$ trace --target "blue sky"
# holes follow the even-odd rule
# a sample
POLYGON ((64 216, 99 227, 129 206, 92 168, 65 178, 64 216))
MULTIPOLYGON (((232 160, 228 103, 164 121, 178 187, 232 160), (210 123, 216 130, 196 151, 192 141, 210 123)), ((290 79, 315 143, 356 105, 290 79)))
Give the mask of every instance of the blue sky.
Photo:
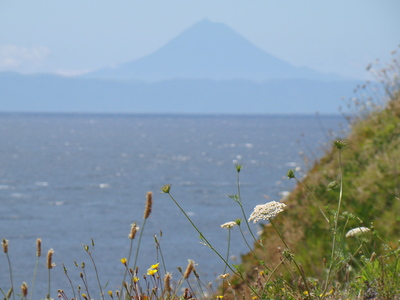
POLYGON ((151 0, 147 1, 125 0, 71 0, 65 1, 49 0, 31 1, 9 0, 0 0, 0 71, 37 72, 46 72, 71 75, 78 74, 103 67, 130 61, 144 56, 154 51, 195 23, 205 18, 212 21, 224 23, 270 54, 287 61, 297 66, 307 66, 314 69, 359 78, 366 77, 365 67, 377 58, 386 61, 390 59, 390 52, 396 49, 400 43, 400 0, 364 0, 344 1, 306 0, 302 1, 268 0, 257 1, 215 0, 192 1, 188 0, 151 0))

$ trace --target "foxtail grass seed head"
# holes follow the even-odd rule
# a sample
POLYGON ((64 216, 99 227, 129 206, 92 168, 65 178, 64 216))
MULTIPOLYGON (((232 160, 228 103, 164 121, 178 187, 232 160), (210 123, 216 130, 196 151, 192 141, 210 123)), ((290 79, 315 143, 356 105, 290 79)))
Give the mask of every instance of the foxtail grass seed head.
POLYGON ((40 238, 38 238, 36 242, 36 247, 37 251, 36 252, 36 256, 39 257, 41 256, 41 243, 42 243, 40 238))
POLYGON ((358 236, 362 234, 366 233, 370 231, 370 229, 366 227, 357 227, 359 228, 355 228, 350 230, 346 233, 346 237, 349 237, 358 236))
POLYGON ((128 234, 129 239, 134 239, 138 230, 139 230, 139 226, 138 228, 136 221, 135 223, 131 224, 131 229, 129 235, 128 234))
POLYGON ((288 169, 287 175, 288 179, 296 178, 295 177, 295 171, 291 169, 289 171, 288 169))
POLYGON ((26 297, 28 293, 28 287, 26 283, 27 282, 23 282, 21 286, 21 293, 23 297, 26 297))
POLYGON ((172 277, 171 272, 170 274, 169 272, 165 274, 164 279, 164 285, 165 289, 167 292, 171 292, 172 290, 171 283, 172 277))
POLYGON ((171 185, 169 184, 167 184, 165 185, 161 188, 161 190, 164 194, 165 193, 169 194, 170 192, 171 185))
POLYGON ((188 262, 188 264, 184 273, 183 278, 186 279, 188 278, 195 268, 195 262, 193 260, 189 259, 188 262))
POLYGON ((2 243, 3 251, 4 253, 8 253, 8 245, 9 241, 8 240, 3 238, 2 243))
POLYGON ((52 261, 53 256, 54 252, 54 250, 53 249, 49 249, 49 250, 47 254, 47 269, 52 269, 55 265, 52 261))
POLYGON ((334 142, 334 146, 338 149, 340 150, 341 149, 345 148, 347 145, 346 141, 340 140, 335 140, 334 142))
POLYGON ((287 206, 284 203, 273 201, 270 202, 263 205, 257 205, 247 221, 253 221, 253 223, 256 223, 261 220, 269 220, 273 218, 278 214, 283 211, 283 208, 287 206))
POLYGON ((147 219, 149 216, 152 210, 152 192, 147 192, 146 200, 146 204, 144 214, 144 219, 147 219))
POLYGON ((229 229, 237 225, 237 223, 233 221, 231 222, 227 222, 221 225, 220 226, 220 227, 225 229, 229 229))

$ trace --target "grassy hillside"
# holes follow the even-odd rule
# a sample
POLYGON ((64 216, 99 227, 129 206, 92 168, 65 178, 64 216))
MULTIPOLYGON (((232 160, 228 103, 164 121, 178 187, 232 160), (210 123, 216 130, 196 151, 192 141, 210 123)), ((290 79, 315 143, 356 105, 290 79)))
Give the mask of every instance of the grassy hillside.
MULTIPOLYGON (((385 94, 389 99, 384 109, 371 109, 366 113, 365 104, 372 99, 357 99, 353 101, 358 107, 359 117, 353 120, 350 133, 343 143, 333 143, 332 147, 320 161, 310 170, 305 178, 299 179, 291 171, 287 174, 299 183, 284 203, 288 206, 269 224, 264 226, 260 244, 256 244, 254 253, 249 253, 243 257, 246 279, 256 286, 263 287, 265 299, 297 299, 298 295, 291 297, 283 291, 286 285, 304 292, 304 298, 334 297, 334 299, 365 297, 359 299, 373 299, 379 295, 379 299, 398 299, 400 292, 398 278, 400 274, 398 264, 399 258, 400 218, 400 95, 398 91, 398 76, 394 82, 389 79, 387 71, 382 70, 382 82, 385 88, 385 94), (369 232, 359 237, 344 237, 351 228, 368 228, 369 232), (268 270, 262 269, 264 261, 268 270), (268 285, 274 292, 268 293, 268 285), (265 273, 274 275, 266 278, 265 273)), ((239 286, 243 286, 238 279, 235 283, 239 286)))

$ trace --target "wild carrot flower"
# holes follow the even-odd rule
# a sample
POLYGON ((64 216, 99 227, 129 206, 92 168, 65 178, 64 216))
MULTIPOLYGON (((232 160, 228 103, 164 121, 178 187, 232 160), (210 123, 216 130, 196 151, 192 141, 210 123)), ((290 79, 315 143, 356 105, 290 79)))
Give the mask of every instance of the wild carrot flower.
POLYGON ((229 229, 237 225, 237 223, 233 221, 229 222, 227 222, 221 225, 220 226, 220 227, 225 229, 229 229))
POLYGON ((256 223, 261 220, 269 220, 275 217, 278 213, 282 212, 284 207, 286 207, 287 206, 283 203, 273 201, 270 202, 263 205, 257 205, 247 221, 253 221, 253 223, 256 223))
POLYGON ((347 232, 346 237, 348 237, 357 236, 370 231, 370 229, 365 227, 360 227, 352 229, 347 232))

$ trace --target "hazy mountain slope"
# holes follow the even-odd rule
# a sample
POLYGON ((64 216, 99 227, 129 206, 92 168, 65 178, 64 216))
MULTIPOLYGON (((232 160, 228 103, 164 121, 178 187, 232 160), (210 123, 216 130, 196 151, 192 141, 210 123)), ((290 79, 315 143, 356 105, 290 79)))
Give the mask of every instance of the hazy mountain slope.
POLYGON ((295 78, 319 80, 327 80, 340 79, 339 76, 325 74, 303 67, 296 67, 267 53, 254 45, 224 24, 211 22, 206 19, 195 24, 153 53, 135 61, 119 65, 114 68, 105 68, 86 75, 84 77, 93 78, 127 80, 139 80, 156 81, 170 79, 214 79, 218 80, 237 79, 259 80, 272 79, 295 78))

